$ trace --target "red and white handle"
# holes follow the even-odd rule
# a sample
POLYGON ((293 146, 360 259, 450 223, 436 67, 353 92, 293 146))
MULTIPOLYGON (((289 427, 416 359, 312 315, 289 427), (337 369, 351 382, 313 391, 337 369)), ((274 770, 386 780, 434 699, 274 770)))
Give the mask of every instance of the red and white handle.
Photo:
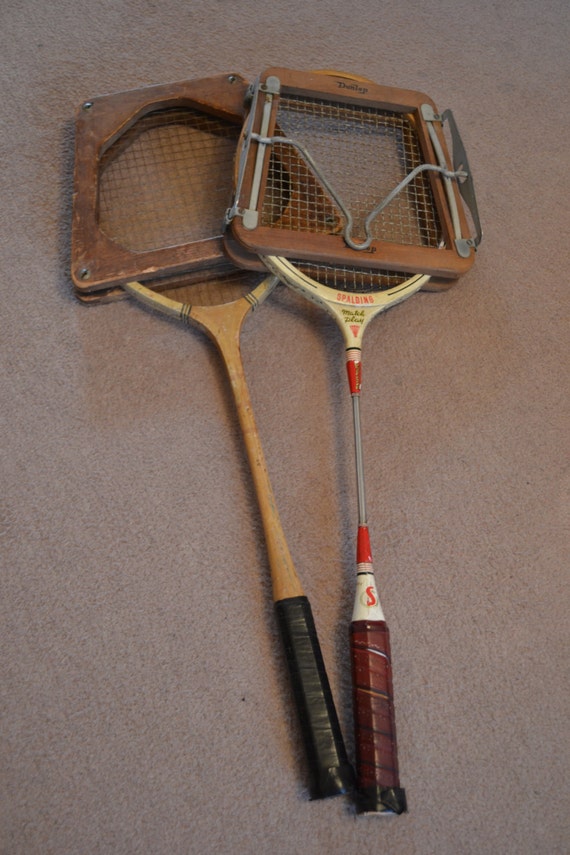
POLYGON ((348 348, 347 353, 347 370, 353 406, 359 521, 357 544, 357 571, 356 588, 350 635, 357 784, 355 800, 358 813, 403 813, 407 810, 405 792, 400 786, 398 764, 389 632, 381 606, 375 579, 368 526, 366 520, 366 504, 360 423, 360 397, 362 378, 362 367, 359 348, 348 348))

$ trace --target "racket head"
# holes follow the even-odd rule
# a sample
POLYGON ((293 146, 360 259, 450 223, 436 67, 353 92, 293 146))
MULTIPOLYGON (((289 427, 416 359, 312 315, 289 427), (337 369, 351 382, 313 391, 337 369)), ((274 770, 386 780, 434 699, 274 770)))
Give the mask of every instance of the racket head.
POLYGON ((120 285, 130 280, 146 280, 191 271, 200 273, 213 269, 230 269, 231 265, 224 253, 222 237, 224 216, 231 197, 233 162, 243 118, 248 82, 240 74, 230 73, 213 77, 139 89, 97 97, 84 103, 78 111, 76 123, 71 265, 71 274, 76 295, 87 302, 124 296, 120 285))
POLYGON ((340 72, 309 73, 273 67, 264 72, 254 88, 254 96, 239 146, 239 167, 231 216, 231 235, 249 251, 267 256, 282 256, 380 269, 413 270, 446 279, 454 279, 471 267, 475 249, 457 238, 457 225, 463 236, 469 231, 458 187, 445 187, 433 141, 435 137, 448 169, 453 169, 442 127, 424 116, 439 117, 433 100, 421 92, 384 87, 340 72), (366 217, 410 172, 422 169, 367 226, 366 217), (350 228, 359 248, 347 244, 348 216, 351 220, 350 228), (371 243, 363 250, 365 228, 371 232, 371 243), (450 195, 455 208, 451 210, 450 195))

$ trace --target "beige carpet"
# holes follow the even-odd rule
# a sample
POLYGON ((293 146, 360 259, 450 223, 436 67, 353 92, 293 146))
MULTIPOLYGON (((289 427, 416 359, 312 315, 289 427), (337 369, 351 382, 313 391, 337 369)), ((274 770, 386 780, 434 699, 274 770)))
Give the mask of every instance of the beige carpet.
MULTIPOLYGON (((287 855, 464 855, 560 855, 569 851, 568 810, 568 367, 568 4, 562 0, 495 2, 289 2, 146 0, 3 0, 0 9, 2 228, 0 232, 2 477, 0 497, 1 781, 0 852, 4 855, 93 855, 97 853, 287 855), (421 293, 376 320, 367 333, 363 418, 371 535, 392 640, 401 772, 410 812, 399 818, 355 817, 345 797, 311 803, 271 601, 267 562, 257 508, 230 396, 217 355, 207 339, 126 302, 87 309, 73 298, 69 274, 74 115, 81 101, 99 94, 235 70, 252 77, 268 65, 341 68, 389 85, 421 90, 455 113, 473 167, 485 236, 473 269, 448 293, 421 293)), ((339 335, 333 323, 283 287, 244 327, 243 352, 262 438, 289 546, 313 608, 349 752, 353 751, 346 637, 353 597, 355 501, 350 411, 339 335)))

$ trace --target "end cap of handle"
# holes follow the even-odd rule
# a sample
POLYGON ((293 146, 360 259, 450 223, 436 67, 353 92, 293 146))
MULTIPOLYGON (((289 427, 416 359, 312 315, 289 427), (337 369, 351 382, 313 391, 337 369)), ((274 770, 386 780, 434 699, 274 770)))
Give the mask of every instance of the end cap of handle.
POLYGON ((320 775, 312 777, 310 788, 310 800, 314 800, 332 797, 343 794, 352 793, 354 785, 354 772, 350 763, 347 761, 326 770, 321 770, 320 775))
POLYGON ((396 787, 383 788, 374 786, 358 790, 355 795, 355 802, 357 813, 361 814, 366 813, 382 813, 401 814, 407 812, 407 802, 404 788, 396 787))

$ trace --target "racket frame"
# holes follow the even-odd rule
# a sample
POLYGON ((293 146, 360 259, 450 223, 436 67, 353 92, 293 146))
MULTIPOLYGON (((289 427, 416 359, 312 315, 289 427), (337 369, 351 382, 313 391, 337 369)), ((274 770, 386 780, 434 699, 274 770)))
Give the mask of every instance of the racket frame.
MULTIPOLYGON (((284 257, 272 256, 260 256, 262 261, 268 270, 286 284, 326 310, 337 322, 342 332, 346 349, 361 349, 364 332, 371 320, 380 313, 408 298, 418 291, 429 287, 430 277, 426 274, 411 274, 404 281, 384 290, 363 294, 343 292, 313 279, 302 272, 294 261, 284 257)), ((370 270, 371 276, 375 272, 370 270)))

